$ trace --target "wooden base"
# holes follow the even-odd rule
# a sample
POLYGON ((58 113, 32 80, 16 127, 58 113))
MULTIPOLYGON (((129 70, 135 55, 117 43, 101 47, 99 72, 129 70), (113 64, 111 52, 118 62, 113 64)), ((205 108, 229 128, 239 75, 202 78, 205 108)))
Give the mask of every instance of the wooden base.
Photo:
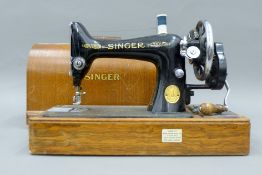
POLYGON ((73 155, 246 155, 249 153, 250 133, 250 122, 248 118, 244 117, 240 117, 230 118, 221 116, 219 117, 206 117, 194 116, 194 118, 80 118, 70 117, 64 118, 44 117, 40 114, 34 113, 34 116, 30 116, 28 119, 30 133, 29 146, 32 154, 50 154, 73 155), (165 129, 170 129, 167 131, 180 131, 177 133, 169 133, 167 141, 162 137, 166 137, 165 129))

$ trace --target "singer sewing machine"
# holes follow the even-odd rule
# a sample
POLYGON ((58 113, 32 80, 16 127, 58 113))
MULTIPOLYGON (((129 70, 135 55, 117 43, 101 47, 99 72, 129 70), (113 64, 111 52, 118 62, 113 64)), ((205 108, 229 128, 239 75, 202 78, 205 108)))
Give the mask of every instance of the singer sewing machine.
MULTIPOLYGON (((214 90, 223 88, 225 84, 228 90, 226 79, 227 73, 223 45, 222 43, 214 43, 211 25, 206 21, 199 21, 195 30, 192 30, 187 37, 182 40, 179 36, 172 34, 162 34, 126 40, 109 41, 105 40, 94 40, 81 23, 74 22, 70 25, 72 33, 71 38, 71 55, 73 83, 76 90, 73 103, 77 105, 81 104, 81 82, 95 58, 106 56, 110 58, 121 57, 132 59, 143 59, 154 63, 158 69, 158 81, 153 97, 148 106, 148 110, 155 114, 161 113, 162 114, 176 112, 184 112, 186 105, 190 103, 190 98, 193 94, 192 89, 210 89, 214 90), (186 84, 185 65, 185 60, 188 60, 193 65, 196 78, 202 81, 206 81, 204 85, 196 85, 186 84)), ((227 109, 226 102, 223 110, 227 109)))
MULTIPOLYGON (((58 104, 30 118, 28 122, 30 126, 30 149, 33 154, 107 155, 246 155, 249 151, 249 136, 250 126, 249 119, 238 115, 230 111, 227 102, 229 91, 229 86, 226 80, 227 74, 227 67, 223 44, 218 42, 214 42, 212 28, 208 21, 199 21, 196 26, 189 34, 182 38, 177 35, 166 33, 165 22, 159 20, 159 34, 145 37, 124 40, 96 39, 90 35, 82 24, 74 21, 70 25, 71 35, 70 54, 70 74, 75 91, 73 97, 72 104, 58 104), (156 70, 156 83, 151 97, 147 105, 92 105, 82 104, 82 99, 89 93, 87 89, 82 89, 82 83, 95 61, 100 58, 110 61, 117 58, 123 61, 138 60, 154 63, 156 70), (227 91, 223 104, 204 103, 200 105, 191 105, 190 100, 194 93, 193 89, 204 89, 219 90, 225 87, 227 91), (195 77, 204 83, 198 84, 188 84, 186 80, 186 72, 185 68, 186 60, 192 65, 195 77)), ((108 75, 107 80, 114 76, 108 75)))

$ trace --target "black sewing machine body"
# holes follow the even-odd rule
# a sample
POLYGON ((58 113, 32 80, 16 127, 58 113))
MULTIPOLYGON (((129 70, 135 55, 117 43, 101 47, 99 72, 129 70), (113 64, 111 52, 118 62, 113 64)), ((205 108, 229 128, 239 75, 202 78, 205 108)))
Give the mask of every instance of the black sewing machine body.
MULTIPOLYGON (((103 40, 96 40, 91 37, 82 25, 78 23, 75 23, 71 26, 72 30, 71 57, 76 58, 81 57, 85 59, 86 66, 82 70, 78 70, 72 65, 72 74, 74 78, 73 80, 74 86, 78 86, 90 67, 94 59, 101 57, 114 58, 118 57, 123 58, 140 59, 152 62, 157 66, 158 74, 158 85, 156 88, 154 97, 149 106, 149 110, 155 112, 163 112, 184 111, 185 109, 184 102, 185 104, 185 75, 181 78, 177 78, 174 73, 175 69, 179 68, 185 72, 185 59, 180 56, 179 44, 181 40, 179 36, 171 34, 156 35, 126 40, 111 41, 103 40), (164 97, 164 89, 170 85, 176 85, 179 89, 180 93, 176 103, 168 103, 164 97)), ((71 61, 74 62, 74 59, 71 61)))
MULTIPOLYGON (((182 38, 174 34, 161 34, 125 40, 118 40, 114 41, 110 40, 97 40, 91 37, 90 35, 82 24, 77 22, 72 22, 70 26, 71 28, 71 68, 73 79, 73 84, 76 88, 76 93, 75 100, 79 105, 81 101, 81 81, 89 70, 90 67, 94 59, 104 57, 109 58, 122 58, 146 60, 154 63, 158 71, 157 76, 157 86, 150 103, 148 106, 148 110, 154 113, 160 113, 181 112, 185 111, 185 105, 190 103, 190 98, 193 94, 192 89, 221 89, 224 85, 226 74, 226 64, 223 52, 223 45, 219 43, 215 43, 215 57, 218 58, 211 61, 214 63, 210 69, 210 73, 206 76, 202 73, 199 79, 205 80, 205 85, 192 85, 186 84, 185 58, 181 54, 181 44, 182 38), (176 70, 181 73, 181 76, 177 74, 176 70)), ((203 59, 206 55, 201 45, 201 41, 193 39, 187 46, 193 46, 199 48, 201 52, 198 57, 201 59, 192 59, 191 61, 194 65, 195 73, 196 75, 200 67, 206 64, 205 59, 203 59)), ((202 72, 207 70, 202 69, 202 72)))

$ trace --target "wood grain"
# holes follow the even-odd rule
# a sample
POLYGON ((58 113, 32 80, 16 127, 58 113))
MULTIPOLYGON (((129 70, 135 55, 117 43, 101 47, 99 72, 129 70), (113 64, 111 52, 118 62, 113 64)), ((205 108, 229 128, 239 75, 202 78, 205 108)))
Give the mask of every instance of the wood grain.
POLYGON ((74 155, 247 155, 249 151, 250 124, 248 119, 244 117, 227 119, 225 118, 193 118, 195 119, 177 118, 168 119, 160 118, 123 118, 119 119, 115 118, 50 118, 38 116, 29 119, 30 139, 30 150, 32 154, 51 154, 74 155), (183 129, 183 139, 182 143, 162 143, 161 138, 162 129, 183 129))
MULTIPOLYGON (((82 84, 83 90, 87 92, 87 94, 83 96, 82 104, 111 105, 147 105, 149 102, 155 88, 156 82, 156 69, 154 64, 149 62, 137 60, 114 58, 98 58, 93 62, 89 74, 120 74, 120 80, 83 80, 82 84)), ((29 54, 27 70, 27 111, 38 111, 45 110, 56 105, 61 105, 72 104, 72 98, 74 94, 74 90, 72 84, 72 77, 69 76, 70 64, 70 46, 67 44, 34 44, 29 54)))

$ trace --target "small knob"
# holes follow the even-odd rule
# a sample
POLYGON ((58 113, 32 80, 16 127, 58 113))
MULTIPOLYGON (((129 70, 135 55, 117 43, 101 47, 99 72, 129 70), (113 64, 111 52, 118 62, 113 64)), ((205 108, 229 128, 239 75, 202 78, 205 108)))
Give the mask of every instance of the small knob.
POLYGON ((189 58, 190 59, 194 59, 199 57, 200 55, 200 51, 198 47, 194 46, 191 46, 187 48, 186 53, 189 58))
POLYGON ((85 59, 81 57, 76 57, 75 59, 74 57, 73 63, 73 67, 77 70, 81 70, 85 67, 86 63, 85 64, 85 59))
POLYGON ((175 76, 178 78, 182 78, 184 75, 184 71, 182 69, 178 68, 177 67, 174 71, 175 76))

